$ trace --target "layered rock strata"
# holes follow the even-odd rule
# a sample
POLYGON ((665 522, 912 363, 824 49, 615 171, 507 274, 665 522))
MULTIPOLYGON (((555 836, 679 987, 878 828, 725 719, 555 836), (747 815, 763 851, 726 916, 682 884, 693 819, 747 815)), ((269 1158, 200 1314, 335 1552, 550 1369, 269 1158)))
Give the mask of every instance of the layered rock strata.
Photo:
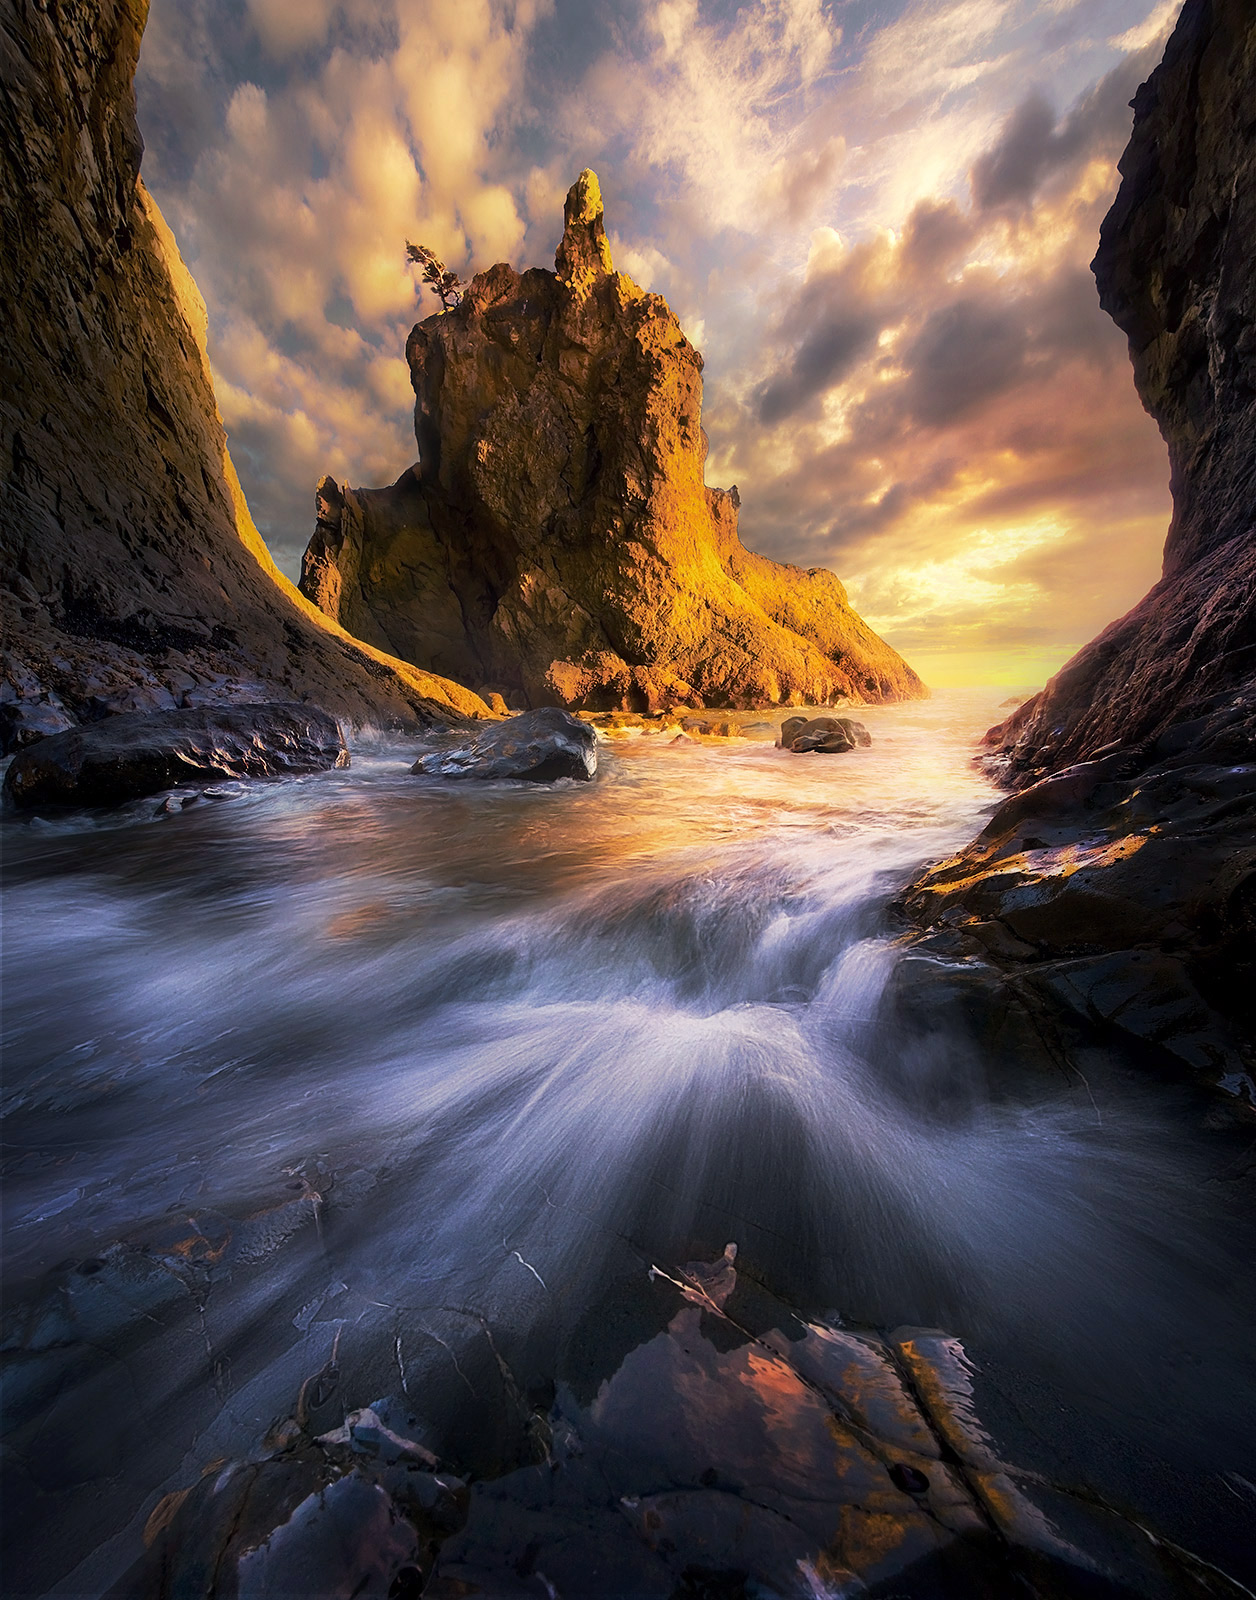
POLYGON ((227 451, 205 349, 206 309, 157 208, 137 177, 142 146, 135 123, 132 81, 147 11, 146 0, 69 0, 53 9, 21 0, 5 6, 0 36, 0 294, 5 310, 0 342, 0 723, 6 748, 109 713, 243 700, 309 700, 356 721, 420 725, 485 709, 468 691, 355 642, 281 578, 254 527, 227 451))
POLYGON ((1059 1043, 1060 1022, 1127 1040, 1166 1064, 1199 1068, 1251 1099, 1256 1010, 1256 274, 1250 249, 1256 228, 1256 19, 1246 0, 1187 0, 1161 65, 1139 91, 1120 192, 1104 224, 1094 268, 1103 304, 1129 336, 1135 381, 1168 444, 1174 507, 1161 580, 1135 608, 1072 659, 1049 685, 987 736, 990 757, 1008 784, 1020 788, 969 849, 929 871, 906 896, 911 918, 928 928, 922 971, 953 990, 960 962, 969 996, 994 972, 978 1010, 989 1024, 991 993, 1033 1015, 1059 1043))
POLYGON ((554 272, 497 265, 474 278, 457 309, 425 319, 411 334, 406 349, 415 391, 419 464, 388 489, 353 490, 325 478, 318 488, 318 526, 306 552, 301 587, 327 614, 369 641, 425 668, 503 692, 512 703, 642 711, 684 704, 741 706, 909 698, 926 692, 916 674, 853 612, 834 574, 778 564, 744 549, 737 534, 738 494, 705 486, 706 437, 701 425, 702 361, 664 301, 612 267, 597 176, 586 170, 571 189, 554 272))

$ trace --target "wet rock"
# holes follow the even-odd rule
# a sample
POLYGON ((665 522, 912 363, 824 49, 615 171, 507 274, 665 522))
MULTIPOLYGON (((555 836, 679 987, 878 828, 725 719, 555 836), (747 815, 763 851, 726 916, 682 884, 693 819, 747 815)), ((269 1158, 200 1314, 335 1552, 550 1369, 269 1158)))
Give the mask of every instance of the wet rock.
POLYGON ((477 731, 469 741, 455 743, 421 756, 411 770, 418 775, 489 780, 508 779, 548 782, 561 778, 591 779, 597 770, 597 737, 590 724, 560 709, 545 706, 477 731))
POLYGON ((1153 1047, 1167 1062, 1240 1084, 1254 1066, 1250 1042, 1256 1014, 1256 765, 1218 767, 1165 765, 1132 779, 1119 777, 1126 758, 1118 755, 1074 767, 1006 800, 971 847, 925 872, 903 897, 903 908, 927 936, 916 944, 923 957, 939 936, 948 937, 970 990, 989 985, 988 1003, 1004 1008, 1010 992, 1041 1019, 1066 1014, 1078 1024, 1104 1028, 1153 1047))
POLYGON ((423 1590, 442 1542, 465 1522, 466 1488, 459 1478, 436 1471, 430 1452, 381 1423, 375 1407, 349 1415, 342 1429, 314 1440, 293 1419, 273 1430, 259 1457, 210 1467, 197 1485, 168 1496, 151 1515, 146 1530, 147 1553, 110 1592, 110 1600, 143 1595, 148 1600, 212 1600, 229 1593, 261 1600, 349 1600, 353 1597, 417 1597, 423 1590))
POLYGON ((298 705, 255 705, 247 707, 125 715, 53 735, 18 753, 5 775, 4 794, 15 806, 109 806, 192 782, 202 784, 229 777, 278 777, 348 765, 348 754, 336 720, 322 711, 298 705))
POLYGON ((782 746, 796 753, 844 753, 854 749, 871 746, 871 737, 865 726, 852 718, 838 718, 825 716, 809 720, 790 719, 782 726, 782 746), (790 733, 787 742, 786 729, 790 733))
POLYGON ((0 703, 0 753, 5 755, 74 726, 74 719, 60 706, 47 702, 14 700, 0 703))
POLYGON ((644 291, 611 263, 597 176, 586 169, 572 186, 553 273, 536 267, 520 275, 503 262, 475 276, 458 307, 420 322, 407 341, 420 461, 388 489, 352 489, 325 478, 318 489, 318 521, 303 563, 302 592, 357 635, 433 671, 512 687, 532 703, 591 710, 768 706, 783 699, 828 704, 837 693, 879 702, 924 694, 919 678, 852 610, 841 582, 830 572, 780 564, 746 550, 737 533, 739 493, 704 486, 701 359, 662 297, 644 291))
MULTIPOLYGON (((88 718, 92 721, 116 715, 164 711, 178 708, 181 697, 177 697, 161 684, 131 686, 113 694, 94 695, 87 702, 88 718)), ((264 693, 255 693, 250 697, 254 703, 265 698, 264 693)))

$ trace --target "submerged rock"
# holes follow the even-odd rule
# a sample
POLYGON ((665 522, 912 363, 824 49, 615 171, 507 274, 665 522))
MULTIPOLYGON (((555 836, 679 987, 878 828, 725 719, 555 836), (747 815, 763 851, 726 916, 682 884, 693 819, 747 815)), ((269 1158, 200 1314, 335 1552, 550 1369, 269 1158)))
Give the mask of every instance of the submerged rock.
POLYGON ((90 807, 115 805, 178 785, 211 783, 225 778, 285 776, 349 765, 349 756, 336 720, 323 711, 300 705, 256 705, 239 707, 126 714, 50 736, 17 754, 4 777, 4 795, 21 808, 50 805, 90 807))
POLYGON ((559 778, 592 779, 597 769, 597 735, 588 723, 558 708, 542 707, 479 730, 468 741, 449 745, 421 756, 411 770, 417 775, 483 779, 521 779, 536 782, 549 782, 559 778))
POLYGON ((442 1544, 427 1594, 434 1600, 538 1595, 645 1600, 748 1600, 752 1596, 894 1595, 909 1600, 986 1600, 1018 1592, 1044 1599, 1167 1600, 1184 1593, 1238 1600, 1240 1587, 1109 1508, 1090 1492, 1074 1493, 1001 1458, 978 1413, 971 1361, 959 1340, 935 1329, 904 1327, 886 1336, 803 1317, 739 1278, 734 1244, 720 1258, 649 1273, 672 1306, 662 1329, 638 1341, 582 1403, 565 1383, 548 1419, 547 1459, 473 1486, 466 1524, 442 1544))
POLYGON ((458 307, 416 325, 408 341, 420 462, 389 488, 353 490, 325 478, 318 488, 318 522, 304 559, 301 590, 330 616, 372 643, 428 669, 518 692, 531 702, 592 710, 767 706, 789 699, 824 704, 841 694, 874 701, 913 698, 926 692, 913 670, 855 614, 833 573, 779 564, 746 550, 737 535, 739 493, 705 487, 706 437, 701 424, 702 360, 662 297, 644 291, 612 264, 597 177, 586 170, 569 192, 555 272, 498 265, 474 277, 458 307))

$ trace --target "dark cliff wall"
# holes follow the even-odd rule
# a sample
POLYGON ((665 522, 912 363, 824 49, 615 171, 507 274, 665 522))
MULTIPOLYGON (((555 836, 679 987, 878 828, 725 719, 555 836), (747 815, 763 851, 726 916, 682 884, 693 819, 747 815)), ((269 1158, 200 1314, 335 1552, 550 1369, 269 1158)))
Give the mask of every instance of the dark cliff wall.
POLYGON ((1256 284, 1256 12, 1250 0, 1187 0, 1162 62, 1136 96, 1133 135, 1121 162, 1122 185, 1104 225, 1094 267, 1102 304, 1128 336, 1137 389, 1168 445, 1174 506, 1161 580, 1135 608, 1074 657, 1040 695, 1016 712, 995 738, 1015 782, 1027 782, 1116 744, 1149 746, 1186 723, 1201 755, 1239 756, 1256 747, 1256 284))
POLYGON ((835 575, 778 564, 747 552, 737 537, 737 496, 703 484, 702 361, 662 298, 643 291, 611 264, 597 179, 586 171, 567 196, 566 227, 553 272, 496 266, 475 278, 458 308, 415 327, 406 348, 415 390, 420 466, 388 490, 348 490, 326 480, 320 485, 319 524, 305 558, 302 590, 341 622, 409 660, 539 703, 643 709, 681 703, 751 705, 913 697, 925 691, 912 669, 853 612, 835 575))
POLYGON ((471 714, 483 707, 470 693, 365 650, 332 625, 277 572, 252 524, 225 446, 205 352, 205 308, 155 205, 138 180, 141 143, 135 123, 132 81, 147 11, 147 0, 0 0, 0 608, 4 630, 0 685, 6 728, 32 730, 121 710, 236 697, 308 698, 353 720, 427 721, 457 705, 471 714))

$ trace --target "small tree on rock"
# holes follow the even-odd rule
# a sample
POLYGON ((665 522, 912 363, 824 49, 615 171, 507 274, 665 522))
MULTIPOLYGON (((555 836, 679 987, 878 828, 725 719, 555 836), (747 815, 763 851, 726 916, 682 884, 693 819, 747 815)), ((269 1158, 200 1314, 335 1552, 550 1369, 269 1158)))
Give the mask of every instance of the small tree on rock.
POLYGON ((444 263, 428 247, 407 241, 406 252, 408 259, 423 268, 422 279, 440 299, 442 311, 447 311, 460 303, 465 285, 455 273, 445 267, 444 263))

